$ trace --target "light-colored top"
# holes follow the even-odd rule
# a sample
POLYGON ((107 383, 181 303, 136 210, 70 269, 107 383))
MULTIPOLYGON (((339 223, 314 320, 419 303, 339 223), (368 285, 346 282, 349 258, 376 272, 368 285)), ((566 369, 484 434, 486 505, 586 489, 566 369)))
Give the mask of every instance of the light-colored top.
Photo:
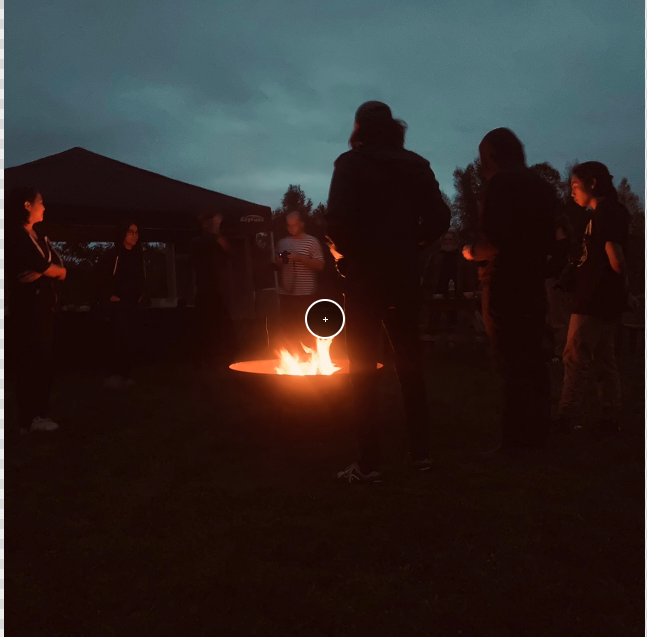
MULTIPOLYGON (((281 266, 279 280, 279 294, 299 296, 315 294, 317 287, 317 272, 306 267, 302 262, 290 262, 281 266)), ((321 244, 316 237, 306 234, 299 239, 289 235, 279 240, 276 247, 276 254, 286 250, 291 253, 297 253, 309 258, 324 261, 321 244)))

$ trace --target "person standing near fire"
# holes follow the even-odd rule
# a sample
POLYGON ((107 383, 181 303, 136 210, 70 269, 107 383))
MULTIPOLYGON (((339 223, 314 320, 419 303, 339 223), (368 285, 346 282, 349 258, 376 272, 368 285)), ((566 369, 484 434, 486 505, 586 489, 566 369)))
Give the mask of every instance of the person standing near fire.
POLYGON ((215 369, 225 369, 233 362, 238 349, 238 340, 230 313, 227 277, 227 267, 231 246, 221 232, 223 215, 205 210, 198 218, 203 233, 192 242, 190 253, 196 283, 195 308, 195 327, 196 365, 208 371, 215 369))
POLYGON ((524 146, 515 134, 507 128, 498 128, 488 132, 479 145, 480 160, 486 184, 480 216, 479 234, 475 244, 464 246, 463 253, 465 259, 488 263, 481 269, 483 318, 497 369, 504 379, 504 398, 501 445, 480 455, 484 459, 510 459, 545 446, 550 426, 550 378, 543 352, 543 340, 547 305, 545 283, 546 261, 554 243, 557 199, 549 184, 527 167, 524 146))
POLYGON ((391 109, 384 103, 373 101, 361 105, 355 115, 354 129, 349 140, 350 150, 337 158, 331 183, 326 218, 329 246, 337 261, 337 268, 345 278, 344 287, 347 345, 356 422, 359 436, 360 455, 358 460, 336 474, 338 480, 346 483, 379 481, 381 474, 382 456, 381 452, 377 369, 381 331, 384 326, 392 345, 396 368, 402 391, 409 434, 411 464, 418 470, 430 470, 430 427, 421 350, 418 335, 420 299, 419 248, 438 239, 449 229, 451 213, 443 198, 435 175, 426 159, 404 148, 406 125, 392 116, 391 109))
POLYGON ((6 235, 6 274, 8 309, 7 333, 10 350, 15 350, 17 367, 16 380, 16 393, 19 429, 21 434, 33 432, 50 432, 58 429, 58 425, 49 416, 49 401, 52 382, 55 375, 54 342, 57 301, 56 281, 65 281, 66 271, 62 260, 43 233, 35 228, 43 219, 45 208, 41 194, 35 188, 21 187, 7 193, 5 204, 6 235))
POLYGON ((277 242, 275 265, 279 273, 280 320, 285 348, 293 354, 304 356, 304 352, 301 343, 309 347, 314 347, 313 337, 309 332, 305 324, 305 315, 310 305, 317 300, 317 275, 324 267, 324 259, 321 245, 317 238, 305 233, 305 222, 301 212, 293 211, 286 215, 286 225, 289 234, 277 242))
POLYGON ((131 376, 133 359, 134 344, 138 342, 136 324, 137 310, 144 293, 145 277, 145 268, 140 239, 140 232, 138 224, 131 220, 125 220, 117 225, 114 247, 107 251, 97 266, 97 286, 100 304, 104 311, 109 334, 108 342, 110 347, 109 358, 109 375, 104 384, 109 389, 122 389, 135 385, 131 376))

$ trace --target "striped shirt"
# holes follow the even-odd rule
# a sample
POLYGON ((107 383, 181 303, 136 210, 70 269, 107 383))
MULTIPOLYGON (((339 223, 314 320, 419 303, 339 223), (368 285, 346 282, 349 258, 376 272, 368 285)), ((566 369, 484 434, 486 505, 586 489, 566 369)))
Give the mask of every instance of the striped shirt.
MULTIPOLYGON (((299 296, 315 294, 317 286, 317 272, 306 267, 302 262, 290 262, 281 266, 279 274, 279 294, 299 296)), ((324 260, 320 242, 313 236, 305 234, 302 238, 298 239, 290 235, 279 240, 276 247, 277 255, 281 252, 286 250, 291 253, 297 253, 309 258, 320 261, 324 260)))

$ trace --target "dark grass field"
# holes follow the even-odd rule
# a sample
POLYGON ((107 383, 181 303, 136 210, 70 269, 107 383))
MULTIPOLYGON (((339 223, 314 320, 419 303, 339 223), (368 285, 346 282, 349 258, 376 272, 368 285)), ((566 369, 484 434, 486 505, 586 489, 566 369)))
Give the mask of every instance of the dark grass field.
MULTIPOLYGON (((345 404, 336 407, 332 415, 293 414, 283 422, 267 423, 271 415, 229 377, 201 376, 183 364, 140 367, 137 387, 124 393, 102 390, 100 375, 90 372, 63 373, 56 383, 53 414, 62 426, 58 433, 17 437, 7 430, 7 550, 6 623, 7 635, 85 637, 145 635, 303 635, 328 637, 337 635, 622 636, 644 634, 644 375, 642 354, 620 358, 625 402, 623 439, 605 441, 586 431, 536 458, 511 465, 482 465, 473 454, 496 443, 500 385, 484 352, 457 350, 428 353, 428 368, 436 468, 428 475, 412 475, 399 465, 405 451, 401 405, 394 375, 387 371, 381 398, 390 471, 382 485, 335 485, 330 476, 354 459, 354 439, 345 404)), ((583 422, 595 421, 595 400, 592 395, 583 422)), ((559 370, 553 370, 555 402, 561 381, 559 370)), ((6 417, 12 422, 11 396, 6 417)))

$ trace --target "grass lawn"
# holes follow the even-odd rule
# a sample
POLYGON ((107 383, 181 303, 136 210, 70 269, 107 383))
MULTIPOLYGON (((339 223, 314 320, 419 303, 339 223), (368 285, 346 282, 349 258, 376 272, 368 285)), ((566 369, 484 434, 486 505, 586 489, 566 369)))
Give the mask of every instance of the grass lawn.
MULTIPOLYGON (((585 433, 536 459, 510 466, 479 464, 473 454, 497 441, 501 386, 484 353, 457 350, 428 353, 428 366, 436 468, 428 475, 412 475, 398 466, 405 449, 401 402, 392 372, 386 372, 381 400, 391 472, 381 485, 342 486, 333 483, 331 475, 354 459, 354 436, 344 404, 328 419, 309 414, 267 427, 268 413, 231 378, 200 377, 187 365, 140 366, 135 389, 120 393, 101 389, 101 376, 92 372, 65 372, 56 381, 52 414, 62 427, 57 433, 17 437, 7 428, 7 609, 7 635, 64 637, 236 635, 380 636, 447 635, 511 637, 569 635, 644 635, 644 373, 641 355, 620 358, 625 400, 625 437, 605 442, 585 433)), ((591 397, 584 421, 595 420, 595 399, 591 397)), ((554 370, 554 401, 560 391, 560 370, 554 370)), ((10 394, 6 422, 11 423, 13 408, 10 394)))

